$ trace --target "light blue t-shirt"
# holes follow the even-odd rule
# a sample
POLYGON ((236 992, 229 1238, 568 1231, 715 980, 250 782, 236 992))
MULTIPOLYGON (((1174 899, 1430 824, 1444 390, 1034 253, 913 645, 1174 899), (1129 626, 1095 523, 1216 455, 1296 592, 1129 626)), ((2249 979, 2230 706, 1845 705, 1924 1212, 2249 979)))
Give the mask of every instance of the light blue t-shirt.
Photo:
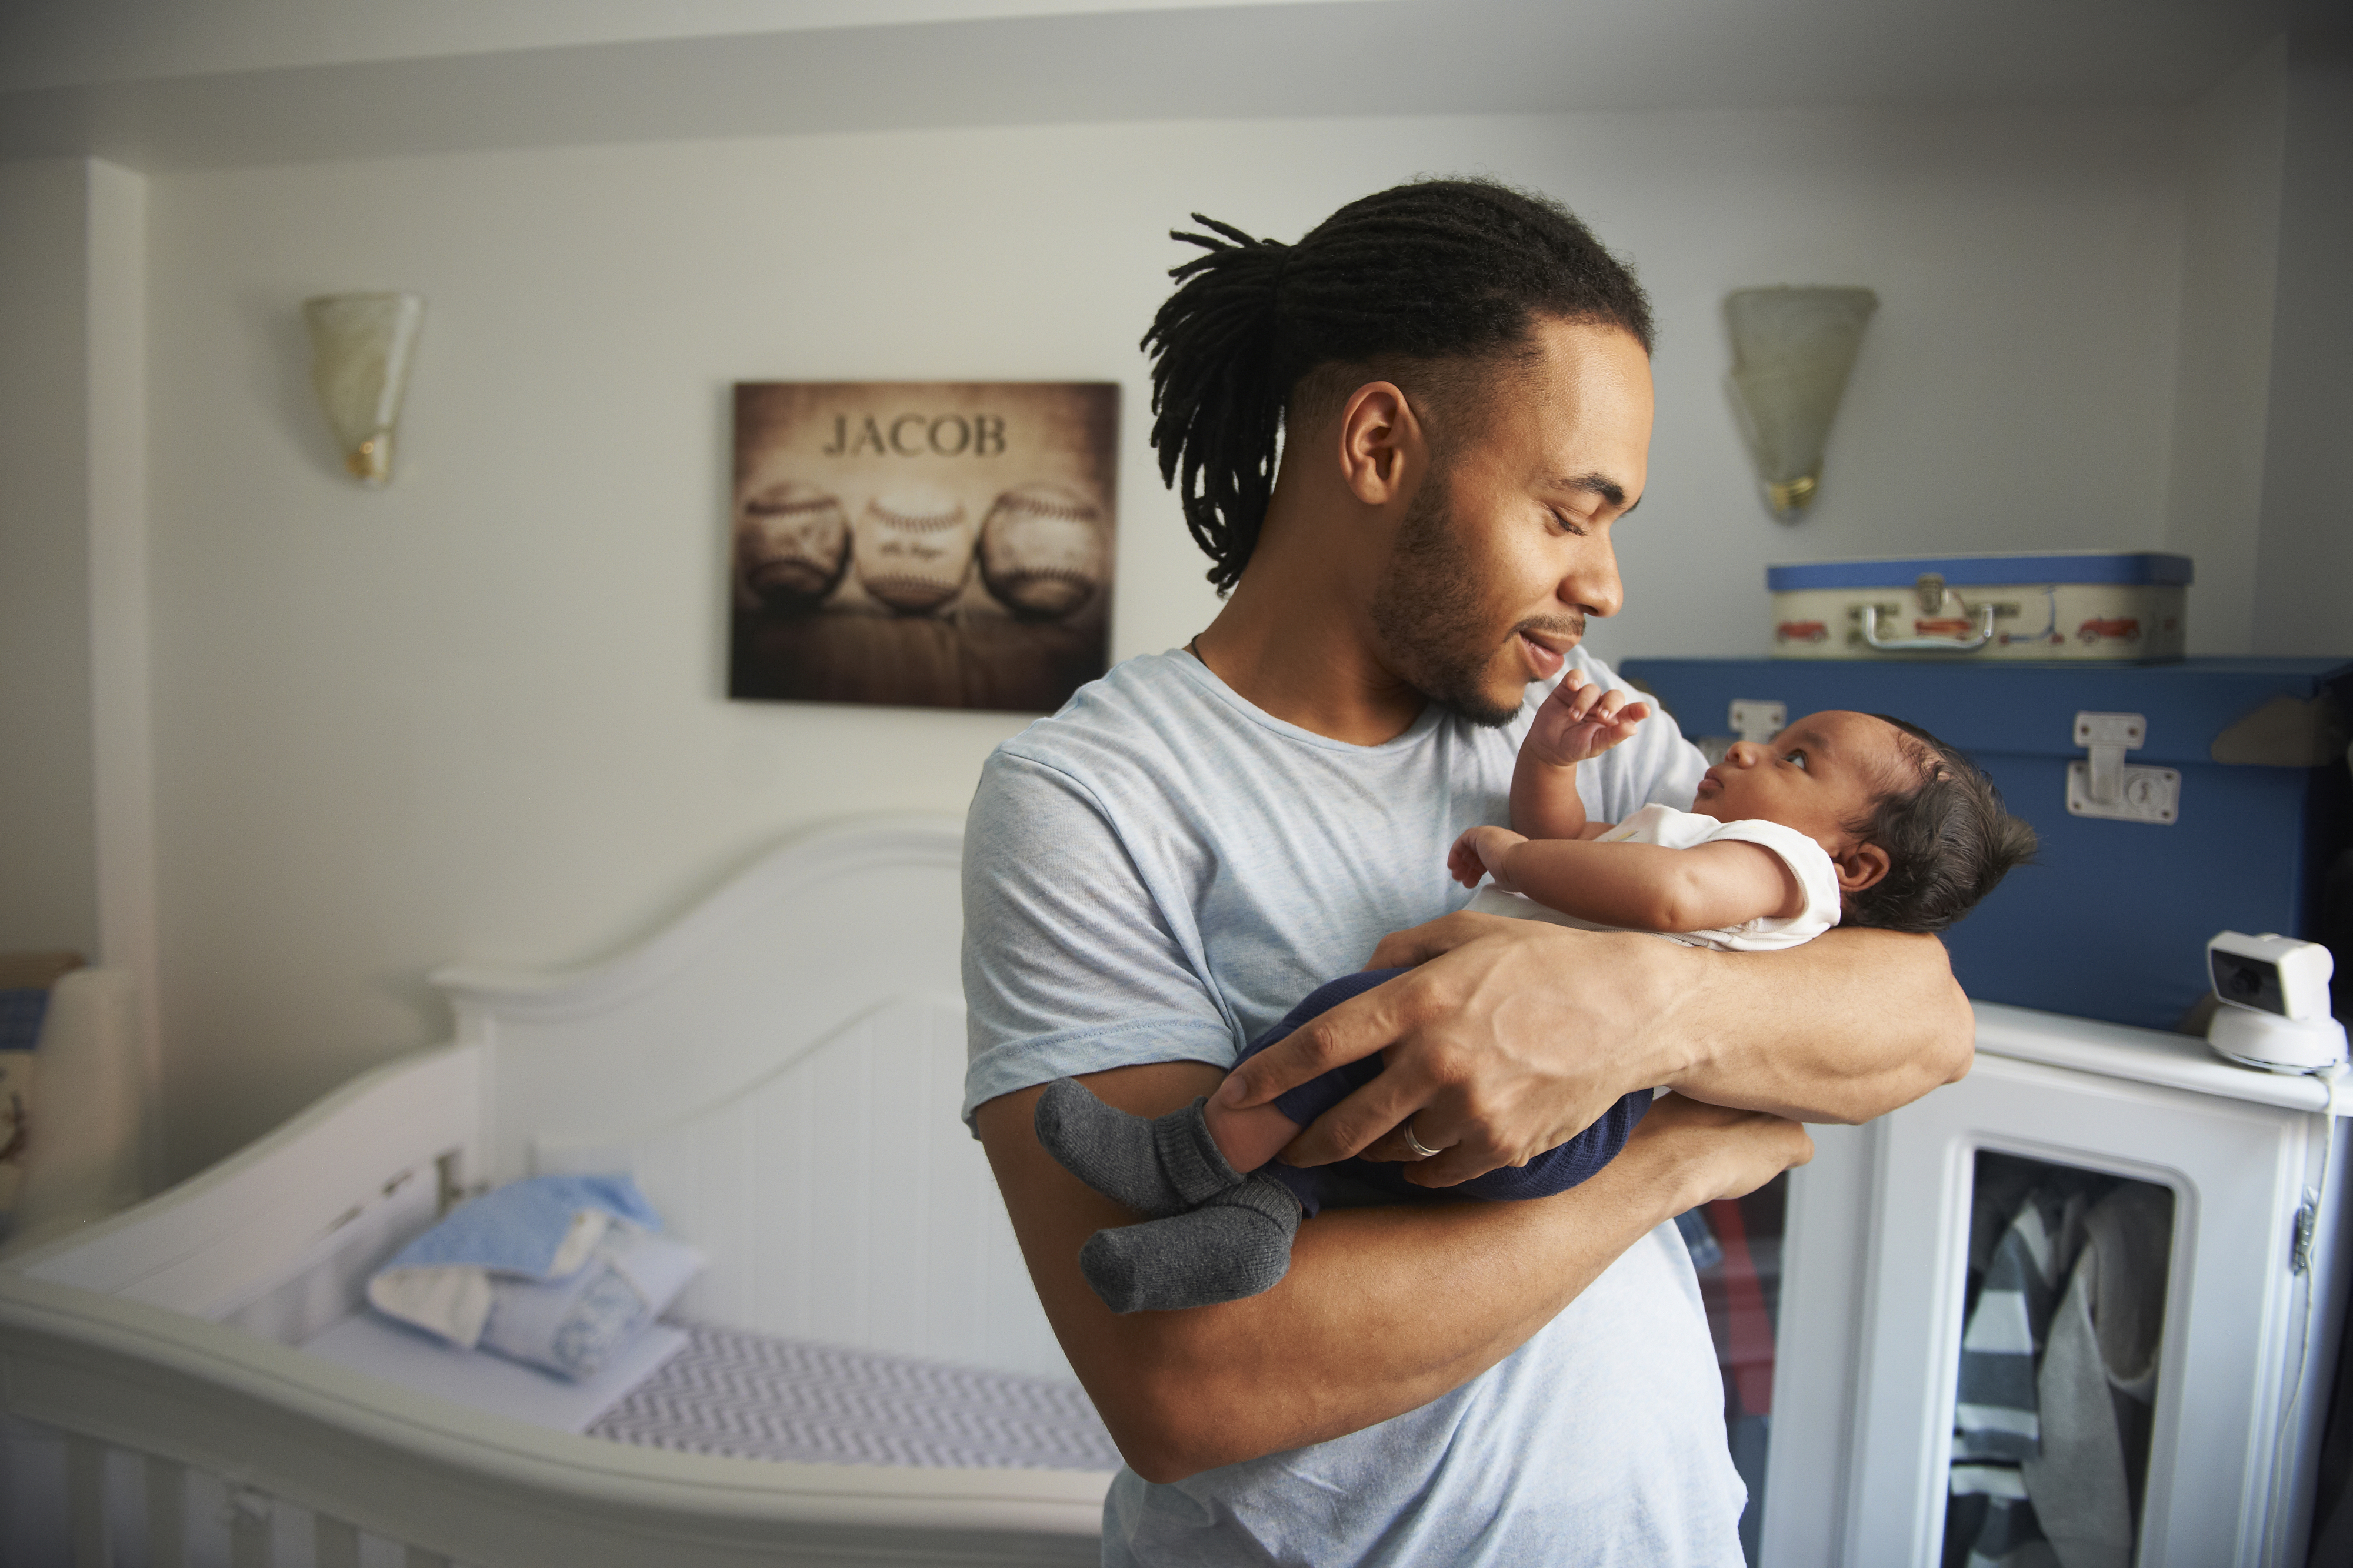
MULTIPOLYGON (((965 836, 964 978, 970 1046, 965 1109, 1058 1077, 1179 1058, 1230 1067, 1243 1047, 1324 981, 1361 968, 1380 937, 1461 908, 1470 897, 1445 871, 1445 851, 1466 826, 1507 822, 1512 763, 1544 685, 1507 727, 1485 730, 1433 706, 1397 739, 1366 748, 1313 734, 1257 710, 1187 653, 1133 658, 998 749, 985 769, 965 836)), ((1113 1564, 1370 1563, 1736 1565, 1744 1489, 1725 1447, 1721 1383, 1694 1275, 1672 1226, 1644 1237, 1513 1356, 1427 1406, 1338 1439, 1157 1486, 1123 1469, 1106 1500, 1104 1562, 1113 1564)), ((1688 809, 1704 763, 1663 713, 1619 748, 1579 767, 1579 790, 1595 818, 1614 821, 1653 801, 1688 809)), ((1580 648, 1571 662, 1603 684, 1623 685, 1580 648)))

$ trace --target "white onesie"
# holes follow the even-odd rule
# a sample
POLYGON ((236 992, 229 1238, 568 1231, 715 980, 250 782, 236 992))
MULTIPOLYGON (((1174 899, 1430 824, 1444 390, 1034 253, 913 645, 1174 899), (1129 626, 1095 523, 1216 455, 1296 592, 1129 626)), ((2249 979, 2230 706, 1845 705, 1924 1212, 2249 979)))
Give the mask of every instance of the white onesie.
MULTIPOLYGON (((1636 811, 1595 842, 1641 842, 1684 850, 1712 841, 1735 840, 1757 843, 1779 857, 1797 878, 1806 899, 1800 912, 1788 918, 1760 917, 1734 927, 1680 933, 1658 933, 1683 944, 1727 951, 1769 951, 1798 946, 1840 923, 1841 902, 1833 862, 1818 843, 1788 826, 1763 820, 1720 821, 1715 817, 1650 804, 1636 811)), ((1555 910, 1522 895, 1504 891, 1483 882, 1468 907, 1472 911, 1544 921, 1590 931, 1618 930, 1555 910)))

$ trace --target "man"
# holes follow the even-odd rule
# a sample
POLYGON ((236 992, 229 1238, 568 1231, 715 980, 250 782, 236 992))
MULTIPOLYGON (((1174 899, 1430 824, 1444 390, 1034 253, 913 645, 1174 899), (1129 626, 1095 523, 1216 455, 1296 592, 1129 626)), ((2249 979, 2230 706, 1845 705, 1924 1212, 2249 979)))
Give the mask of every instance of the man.
MULTIPOLYGON (((1106 1501, 1106 1563, 1737 1563, 1742 1488, 1725 1452, 1719 1378, 1689 1260, 1668 1219, 1703 1200, 1748 1191, 1811 1152, 1798 1120, 1863 1120, 1966 1071, 1968 1015, 1933 940, 1842 931, 1782 954, 1731 954, 1462 913, 1444 851, 1463 826, 1504 820, 1514 752, 1533 708, 1569 664, 1612 681, 1577 645, 1586 620, 1621 603, 1609 532, 1642 493, 1651 420, 1648 306, 1630 276, 1563 209, 1499 185, 1456 181, 1414 184, 1351 203, 1292 247, 1217 226, 1154 324, 1155 446, 1229 602, 1187 650, 1127 661, 992 757, 971 810, 965 874, 968 1113, 989 1154, 1049 1318, 1129 1462, 1106 1501), (1076 1256, 1091 1231, 1134 1219, 1063 1172, 1036 1143, 1031 1110, 1045 1082, 1072 1075, 1124 1110, 1155 1115, 1216 1090, 1241 1047, 1323 980, 1364 964, 1419 966, 1329 1014, 1253 1061, 1238 1098, 1254 1104, 1335 1063, 1382 1051, 1385 1072, 1304 1132, 1285 1157, 1419 1159, 1412 1179, 1434 1191, 1562 1142, 1627 1091, 1672 1086, 1617 1160, 1587 1184, 1547 1200, 1328 1208, 1301 1230, 1288 1278, 1266 1294, 1212 1308, 1113 1316, 1083 1284, 1076 1256)), ((1701 761, 1662 716, 1579 776, 1597 819, 1618 819, 1651 798, 1688 807, 1701 761)))

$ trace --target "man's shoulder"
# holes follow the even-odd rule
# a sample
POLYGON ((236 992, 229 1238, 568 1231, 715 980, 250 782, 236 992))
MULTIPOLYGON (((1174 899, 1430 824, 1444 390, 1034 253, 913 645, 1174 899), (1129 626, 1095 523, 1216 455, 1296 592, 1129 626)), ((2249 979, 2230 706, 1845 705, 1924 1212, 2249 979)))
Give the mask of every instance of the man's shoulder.
POLYGON ((1055 714, 1037 721, 995 747, 984 764, 975 802, 976 815, 992 818, 1032 813, 1048 798, 1071 800, 1109 819, 1121 822, 1138 812, 1153 816, 1182 812, 1181 803, 1215 720, 1208 711, 1216 702, 1182 668, 1186 654, 1133 657, 1079 689, 1055 714))
POLYGON ((1204 695, 1181 669, 1182 653, 1134 656, 1114 666, 1102 677, 1081 687, 1054 714, 1036 721, 996 747, 988 761, 993 765, 1009 757, 1053 765, 1104 746, 1128 746, 1166 734, 1168 720, 1199 704, 1204 695))
MULTIPOLYGON (((1241 773, 1303 766, 1313 773, 1330 765, 1378 767, 1397 759, 1393 748, 1352 748, 1320 740, 1260 712, 1230 692, 1186 652, 1132 657, 1079 689, 1057 713, 1036 721, 996 747, 984 769, 984 787, 1022 787, 1013 781, 1052 773, 1057 786, 1161 800, 1174 792, 1218 794, 1241 773)), ((1557 683, 1558 678, 1529 686, 1520 711, 1498 729, 1489 729, 1458 714, 1438 716, 1435 726, 1419 726, 1416 749, 1434 743, 1448 749, 1453 768, 1468 767, 1500 790, 1508 786, 1512 758, 1536 709, 1557 683)), ((1672 723, 1667 720, 1592 764, 1638 800, 1648 794, 1665 766, 1672 723)), ((1575 648, 1568 665, 1597 683, 1632 692, 1604 659, 1575 648)))

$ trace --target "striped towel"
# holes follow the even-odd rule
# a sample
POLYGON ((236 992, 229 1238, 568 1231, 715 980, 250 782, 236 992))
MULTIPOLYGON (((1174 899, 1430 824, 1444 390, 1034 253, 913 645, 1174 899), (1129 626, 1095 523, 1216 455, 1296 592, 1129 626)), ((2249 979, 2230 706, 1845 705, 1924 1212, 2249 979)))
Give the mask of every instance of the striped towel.
POLYGON ((2056 1568, 2058 1561, 2034 1513, 2020 1463, 2042 1453, 2037 1371, 2063 1287, 2083 1241, 2084 1193, 2045 1187, 2028 1194, 1996 1242, 1978 1299, 1965 1328, 1960 1360, 1949 1488, 1954 1498, 1982 1497, 1983 1512, 1966 1562, 1968 1568, 2056 1568))

